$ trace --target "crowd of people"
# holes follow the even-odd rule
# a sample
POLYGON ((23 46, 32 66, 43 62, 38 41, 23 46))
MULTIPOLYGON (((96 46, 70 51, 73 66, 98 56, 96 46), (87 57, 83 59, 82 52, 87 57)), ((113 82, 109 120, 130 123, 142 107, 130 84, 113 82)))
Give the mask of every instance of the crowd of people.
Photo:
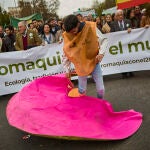
MULTIPOLYGON (((42 20, 37 20, 35 19, 30 23, 28 25, 26 21, 22 21, 18 23, 18 28, 13 27, 12 25, 8 25, 4 27, 0 26, 0 52, 8 52, 18 50, 25 50, 36 46, 48 44, 63 41, 62 34, 65 30, 63 24, 63 20, 57 20, 53 18, 51 18, 45 22, 42 20)), ((150 23, 150 18, 149 13, 150 15, 150 10, 142 9, 141 11, 140 6, 136 6, 133 8, 129 9, 126 11, 121 10, 117 10, 116 13, 103 15, 99 17, 99 16, 95 18, 90 14, 86 16, 82 16, 80 13, 76 15, 78 18, 80 22, 90 21, 95 22, 96 22, 97 28, 104 34, 111 32, 121 31, 126 29, 128 33, 132 31, 130 30, 142 27, 149 27, 150 23)))
POLYGON ((79 13, 78 16, 79 20, 82 21, 95 21, 99 30, 104 34, 106 33, 119 31, 131 29, 134 29, 142 27, 149 27, 150 23, 150 10, 142 9, 141 11, 140 6, 136 6, 133 8, 129 9, 125 11, 121 10, 117 10, 116 13, 103 15, 100 17, 98 16, 97 18, 93 19, 91 15, 84 17, 82 17, 79 13))
MULTIPOLYGON (((118 9, 115 14, 107 14, 100 17, 93 18, 91 14, 86 15, 88 16, 83 16, 80 13, 76 15, 70 15, 66 17, 62 20, 57 21, 55 18, 51 18, 45 22, 35 19, 30 23, 28 25, 26 21, 22 21, 18 23, 18 28, 16 29, 11 25, 5 26, 4 31, 2 26, 0 26, 0 52, 7 52, 14 51, 27 50, 33 47, 55 43, 62 43, 64 40, 64 44, 63 51, 64 51, 63 58, 63 64, 67 74, 69 66, 71 62, 75 65, 75 69, 78 76, 79 85, 78 90, 75 95, 79 94, 79 96, 84 95, 86 91, 87 77, 91 73, 96 83, 97 90, 97 94, 99 98, 103 98, 104 94, 104 88, 101 68, 99 64, 103 58, 106 50, 107 50, 108 42, 105 34, 112 32, 122 31, 126 30, 128 33, 132 32, 132 29, 143 27, 147 28, 150 27, 150 21, 149 10, 145 9, 141 10, 139 5, 125 11, 118 9), (90 39, 90 42, 83 42, 88 39, 86 38, 90 39), (68 48, 68 43, 70 45, 68 48), (82 50, 82 53, 79 52, 82 50), (96 49, 101 48, 98 50, 96 49)), ((122 77, 125 78, 135 75, 131 72, 125 72, 127 73, 122 73, 122 77)), ((67 77, 71 76, 68 73, 67 77)))
POLYGON ((61 40, 62 40, 62 34, 63 30, 62 25, 62 21, 56 21, 55 19, 51 18, 45 23, 41 20, 37 20, 35 19, 31 21, 33 22, 29 24, 28 25, 26 21, 22 21, 18 23, 18 27, 17 29, 15 28, 11 25, 7 25, 4 29, 2 28, 4 27, 0 26, 0 52, 7 52, 21 50, 26 50, 36 46, 49 44, 53 43, 58 42, 61 40))

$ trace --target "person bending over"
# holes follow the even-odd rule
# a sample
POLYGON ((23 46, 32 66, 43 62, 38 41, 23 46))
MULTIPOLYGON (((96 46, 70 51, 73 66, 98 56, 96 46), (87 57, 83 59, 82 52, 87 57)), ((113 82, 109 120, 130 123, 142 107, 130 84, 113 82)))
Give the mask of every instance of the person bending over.
POLYGON ((108 41, 106 37, 100 32, 98 28, 96 28, 96 23, 94 22, 79 22, 77 17, 74 15, 69 15, 65 18, 64 23, 65 32, 63 34, 64 41, 63 54, 63 59, 62 63, 65 69, 67 78, 68 77, 70 77, 70 64, 73 63, 75 68, 75 70, 78 76, 78 89, 75 95, 71 97, 79 97, 86 94, 87 84, 87 78, 90 74, 94 80, 96 84, 97 96, 99 98, 103 98, 104 96, 104 88, 102 72, 100 65, 100 63, 102 60, 104 56, 104 54, 107 49, 108 41))

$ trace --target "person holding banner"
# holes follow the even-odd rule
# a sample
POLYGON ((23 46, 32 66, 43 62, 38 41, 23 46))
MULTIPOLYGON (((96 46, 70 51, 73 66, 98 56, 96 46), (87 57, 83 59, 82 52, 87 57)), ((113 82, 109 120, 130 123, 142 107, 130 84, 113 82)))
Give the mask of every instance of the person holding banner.
MULTIPOLYGON (((111 28, 111 32, 123 31, 127 30, 128 34, 129 33, 131 32, 131 28, 132 24, 131 26, 131 21, 127 19, 124 18, 124 14, 123 10, 119 9, 118 9, 115 14, 116 18, 116 19, 113 23, 112 21, 111 28)), ((132 77, 135 75, 131 72, 124 72, 126 73, 122 73, 122 78, 124 79, 128 77, 132 77)))
POLYGON ((124 15, 123 10, 119 9, 120 10, 117 10, 115 14, 116 18, 116 19, 113 23, 112 21, 111 28, 111 32, 122 31, 127 30, 128 33, 132 32, 131 31, 131 21, 127 19, 124 18, 124 15))
POLYGON ((107 14, 106 17, 106 21, 104 25, 102 27, 102 32, 105 33, 110 33, 111 32, 111 28, 112 20, 111 14, 107 14))
POLYGON ((100 63, 104 56, 105 52, 107 49, 108 41, 106 37, 97 29, 96 24, 95 22, 80 22, 76 16, 74 15, 69 15, 65 18, 64 23, 64 25, 65 31, 63 35, 64 39, 64 45, 63 49, 64 53, 63 58, 63 64, 66 71, 66 75, 69 79, 70 75, 70 66, 71 62, 74 64, 76 73, 77 73, 78 77, 78 88, 71 90, 72 92, 67 96, 74 97, 78 97, 82 96, 86 94, 87 82, 87 77, 91 74, 96 84, 97 96, 99 98, 103 98, 104 96, 104 86, 103 82, 102 71, 100 65, 100 63))
POLYGON ((140 24, 140 27, 145 27, 146 28, 150 27, 150 10, 145 9, 145 15, 142 16, 140 24))
POLYGON ((15 46, 16 50, 26 50, 31 48, 34 47, 38 46, 42 44, 42 41, 36 32, 32 30, 29 30, 27 27, 27 25, 25 21, 22 21, 18 23, 18 28, 19 32, 16 35, 16 41, 15 46))
POLYGON ((43 26, 41 37, 43 46, 44 45, 51 44, 55 42, 55 38, 53 34, 49 31, 51 31, 51 28, 49 24, 47 23, 46 22, 43 26))

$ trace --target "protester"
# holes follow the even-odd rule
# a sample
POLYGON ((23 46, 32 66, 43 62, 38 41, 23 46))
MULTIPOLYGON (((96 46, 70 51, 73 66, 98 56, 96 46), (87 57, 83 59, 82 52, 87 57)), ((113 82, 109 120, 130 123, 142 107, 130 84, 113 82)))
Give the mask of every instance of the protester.
POLYGON ((142 16, 140 23, 140 27, 146 27, 146 28, 150 27, 150 10, 147 10, 146 8, 145 12, 146 10, 145 15, 142 16))
POLYGON ((40 28, 42 28, 44 24, 44 21, 42 20, 38 20, 38 24, 40 28))
POLYGON ((100 16, 102 27, 105 23, 105 14, 102 14, 101 17, 100 16))
POLYGON ((17 32, 18 34, 18 30, 15 26, 14 29, 14 34, 16 37, 17 32))
POLYGON ((37 32, 38 32, 39 36, 42 32, 42 25, 39 25, 39 23, 35 18, 34 20, 33 18, 32 23, 34 27, 33 30, 37 32))
POLYGON ((102 26, 101 22, 100 17, 96 17, 95 21, 96 19, 96 23, 97 27, 102 33, 102 26))
POLYGON ((60 31, 60 28, 57 24, 57 23, 56 19, 52 18, 50 18, 48 22, 48 23, 51 27, 51 31, 50 31, 53 35, 55 38, 56 40, 56 34, 59 29, 60 31))
POLYGON ((121 11, 120 9, 116 11, 116 19, 113 23, 112 21, 111 27, 111 31, 113 32, 127 30, 128 33, 132 32, 131 31, 131 21, 124 18, 124 14, 122 9, 121 11))
POLYGON ((59 27, 60 29, 63 23, 63 21, 62 20, 58 20, 57 24, 59 27))
MULTIPOLYGON (((116 11, 116 19, 111 25, 111 31, 113 32, 127 30, 128 33, 132 32, 131 31, 131 21, 127 19, 124 18, 124 14, 122 9, 121 11, 120 9, 116 11)), ((131 72, 125 72, 127 73, 122 73, 122 78, 124 79, 125 78, 134 76, 135 75, 131 72)))
POLYGON ((110 16, 112 17, 112 21, 115 21, 116 19, 116 14, 114 13, 110 16))
POLYGON ((15 51, 16 50, 14 45, 15 41, 15 37, 14 30, 13 26, 9 25, 7 26, 5 26, 5 32, 6 34, 3 40, 3 42, 1 50, 2 52, 6 52, 15 51))
POLYGON ((56 36, 56 42, 62 43, 63 39, 63 35, 62 35, 64 32, 65 31, 63 22, 61 22, 60 26, 60 30, 57 31, 56 36))
POLYGON ((135 10, 134 9, 130 9, 127 11, 126 18, 127 19, 131 21, 131 28, 133 29, 138 28, 138 21, 135 16, 135 10))
POLYGON ((138 29, 140 27, 140 23, 142 16, 141 10, 140 6, 135 6, 134 10, 135 8, 135 16, 137 20, 138 24, 138 29))
POLYGON ((102 31, 103 33, 107 33, 111 32, 111 30, 112 18, 110 14, 107 14, 105 18, 106 22, 105 23, 102 27, 102 31))
POLYGON ((92 14, 88 14, 87 18, 88 16, 88 21, 92 21, 93 23, 94 20, 92 14))
POLYGON ((0 38, 3 38, 4 37, 4 33, 3 28, 4 27, 0 26, 0 38))
POLYGON ((37 32, 38 32, 36 28, 35 29, 33 23, 29 23, 28 26, 29 29, 34 30, 37 32))
POLYGON ((31 48, 34 47, 38 46, 42 44, 42 41, 36 32, 32 30, 29 30, 27 27, 27 25, 25 21, 22 21, 18 23, 18 29, 19 31, 16 36, 16 41, 15 46, 16 50, 26 50, 31 48))
POLYGON ((82 22, 83 22, 83 17, 80 13, 76 15, 79 21, 82 22))
POLYGON ((53 34, 49 31, 51 31, 50 25, 48 23, 43 25, 43 30, 41 36, 43 46, 44 45, 50 44, 55 42, 55 38, 53 34))
POLYGON ((88 21, 88 16, 83 16, 83 22, 88 21))
POLYGON ((146 8, 144 8, 141 10, 142 16, 145 16, 147 12, 145 11, 147 11, 146 8))
POLYGON ((104 89, 102 73, 101 68, 99 63, 100 63, 104 56, 105 51, 107 50, 107 46, 108 42, 106 37, 96 28, 96 26, 95 22, 79 22, 77 17, 74 15, 69 15, 65 18, 64 22, 64 26, 66 33, 65 31, 63 35, 64 37, 64 47, 63 49, 64 53, 63 58, 63 64, 66 71, 66 76, 70 78, 70 66, 71 62, 74 64, 76 72, 78 76, 78 90, 72 91, 75 92, 74 94, 69 96, 76 97, 77 95, 77 97, 85 95, 87 86, 87 76, 91 74, 96 83, 97 97, 99 98, 103 98, 104 96, 104 89))
POLYGON ((3 28, 4 27, 0 26, 0 53, 1 51, 2 46, 4 35, 3 28))
POLYGON ((0 54, 1 52, 2 42, 2 38, 0 36, 0 54))

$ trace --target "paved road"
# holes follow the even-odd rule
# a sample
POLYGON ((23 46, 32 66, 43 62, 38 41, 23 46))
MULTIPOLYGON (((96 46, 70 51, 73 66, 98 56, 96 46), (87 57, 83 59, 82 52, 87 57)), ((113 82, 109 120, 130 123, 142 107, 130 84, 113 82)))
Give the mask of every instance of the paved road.
MULTIPOLYGON (((104 79, 106 91, 105 99, 107 99, 112 105, 115 111, 120 111, 124 110, 133 109, 142 113, 143 113, 144 117, 142 125, 138 131, 134 135, 127 139, 118 141, 73 141, 53 139, 34 136, 31 136, 28 140, 23 140, 22 137, 27 134, 10 126, 9 125, 6 118, 5 113, 6 106, 9 100, 13 95, 13 94, 0 97, 0 150, 150 150, 150 71, 142 71, 140 72, 136 72, 134 77, 126 79, 121 79, 121 74, 106 76, 105 75, 104 79)), ((95 87, 93 82, 89 79, 88 90, 89 95, 95 96, 95 87)))

